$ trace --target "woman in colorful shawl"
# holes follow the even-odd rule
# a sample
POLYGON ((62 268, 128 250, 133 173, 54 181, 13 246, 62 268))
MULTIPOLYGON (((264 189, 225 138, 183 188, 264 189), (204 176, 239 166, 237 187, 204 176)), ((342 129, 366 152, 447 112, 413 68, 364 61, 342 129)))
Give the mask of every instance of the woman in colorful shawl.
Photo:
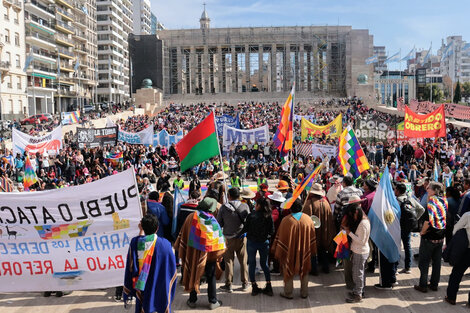
POLYGON ((136 302, 135 313, 171 313, 171 303, 173 302, 176 288, 176 260, 170 242, 163 238, 156 235, 158 228, 158 220, 156 216, 148 214, 142 218, 139 228, 145 235, 132 238, 130 245, 126 264, 123 293, 125 306, 126 306, 131 296, 136 298, 136 302))
POLYGON ((445 236, 446 222, 446 212, 448 208, 448 204, 444 194, 444 186, 440 183, 431 181, 427 187, 428 198, 427 209, 423 215, 425 221, 421 230, 421 238, 419 250, 419 262, 418 266, 420 271, 420 277, 419 284, 413 287, 420 292, 427 292, 428 288, 434 291, 437 291, 440 278, 442 248, 445 236), (432 266, 432 272, 430 281, 428 286, 428 275, 430 262, 432 266))
POLYGON ((217 200, 207 197, 197 205, 197 211, 188 216, 174 245, 175 250, 177 250, 182 261, 183 271, 183 284, 186 292, 190 292, 190 296, 186 304, 191 308, 196 308, 197 294, 200 293, 200 279, 204 273, 208 284, 208 290, 209 308, 214 309, 222 305, 221 301, 217 299, 216 288, 216 269, 219 270, 217 261, 222 258, 226 248, 224 239, 220 225, 212 214, 216 211, 217 205, 217 200))

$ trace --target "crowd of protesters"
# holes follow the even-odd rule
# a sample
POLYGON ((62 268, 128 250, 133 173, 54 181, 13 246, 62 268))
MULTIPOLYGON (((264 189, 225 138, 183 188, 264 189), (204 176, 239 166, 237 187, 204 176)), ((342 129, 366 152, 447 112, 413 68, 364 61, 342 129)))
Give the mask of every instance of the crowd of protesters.
MULTIPOLYGON (((46 190, 91 182, 131 167, 135 169, 141 198, 150 212, 154 202, 162 204, 158 215, 159 235, 174 243, 177 264, 182 264, 182 284, 190 294, 187 305, 195 308, 202 275, 208 284, 208 294, 211 310, 221 305, 215 286, 215 278, 220 270, 225 269, 225 283, 220 290, 232 293, 234 259, 236 255, 240 263, 242 289, 246 291, 251 283, 251 294, 255 296, 261 293, 272 296, 271 274, 283 273, 284 289, 280 296, 293 299, 293 276, 299 274, 301 282, 301 297, 308 297, 308 274, 329 273, 334 251, 333 236, 343 229, 347 234, 350 244, 351 258, 343 260, 345 284, 350 291, 346 300, 350 302, 360 302, 364 297, 366 270, 373 271, 380 263, 381 283, 374 287, 383 290, 391 289, 395 286, 398 263, 390 263, 369 239, 371 226, 367 216, 372 204, 384 167, 388 166, 401 212, 401 236, 405 253, 402 273, 409 274, 412 266, 411 233, 417 230, 422 236, 417 260, 421 278, 415 288, 419 292, 437 290, 440 279, 441 256, 444 239, 449 244, 454 234, 461 229, 470 230, 470 178, 468 169, 470 165, 470 151, 469 128, 458 129, 448 124, 447 137, 437 140, 426 139, 414 146, 391 141, 360 142, 372 168, 356 179, 343 175, 335 159, 298 154, 294 151, 291 163, 281 158, 272 143, 265 146, 254 143, 232 145, 221 160, 215 158, 206 161, 185 173, 178 173, 178 155, 174 145, 169 147, 134 145, 119 143, 115 146, 78 149, 73 132, 64 136, 64 147, 56 156, 46 153, 30 155, 31 164, 36 170, 39 180, 30 190, 46 190), (188 220, 199 211, 210 217, 223 228, 226 245, 225 251, 200 253, 187 246, 189 231, 188 220), (291 197, 296 185, 321 162, 323 166, 317 183, 292 204, 291 209, 283 209, 281 204, 291 197), (177 233, 172 233, 170 225, 173 218, 172 189, 184 187, 185 179, 189 184, 189 200, 179 209, 177 233), (265 288, 260 288, 256 280, 256 256, 258 252, 266 283, 265 288), (429 208, 429 203, 442 203, 446 208, 445 216, 435 216, 429 208), (122 162, 109 161, 108 155, 122 152, 122 162), (208 179, 208 191, 202 195, 200 179, 208 179), (256 194, 243 186, 252 182, 259 188, 256 194), (269 188, 268 179, 276 181, 276 188, 269 188), (320 226, 316 227, 310 216, 318 218, 320 226), (428 268, 431 263, 433 272, 428 282, 428 268), (225 190, 224 180, 228 181, 232 188, 225 190)), ((117 121, 121 129, 136 133, 152 125, 155 131, 166 129, 170 134, 190 131, 213 109, 219 114, 239 115, 241 128, 252 128, 268 125, 271 136, 276 131, 281 111, 280 104, 248 102, 235 105, 173 105, 153 117, 138 115, 117 121)), ((391 122, 396 117, 365 107, 359 99, 340 100, 334 109, 296 106, 296 115, 309 115, 312 122, 321 125, 329 124, 341 111, 344 124, 354 122, 364 116, 381 115, 383 120, 391 122)), ((25 155, 12 156, 8 149, 2 149, 0 175, 12 181, 18 190, 22 191, 25 155)), ((460 280, 470 264, 467 257, 454 264, 447 292, 446 302, 454 305, 460 280)), ((322 136, 308 142, 338 146, 338 139, 322 136)), ((294 124, 295 144, 300 142, 300 122, 294 124)), ((119 290, 115 299, 121 299, 119 290)))

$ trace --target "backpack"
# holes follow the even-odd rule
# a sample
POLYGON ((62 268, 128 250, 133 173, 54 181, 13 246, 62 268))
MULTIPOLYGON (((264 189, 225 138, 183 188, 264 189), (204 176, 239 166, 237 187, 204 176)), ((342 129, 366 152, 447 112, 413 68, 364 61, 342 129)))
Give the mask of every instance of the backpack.
POLYGON ((400 205, 401 213, 400 224, 402 231, 410 232, 417 231, 418 231, 418 220, 416 215, 416 211, 413 206, 413 205, 409 199, 405 199, 400 205))

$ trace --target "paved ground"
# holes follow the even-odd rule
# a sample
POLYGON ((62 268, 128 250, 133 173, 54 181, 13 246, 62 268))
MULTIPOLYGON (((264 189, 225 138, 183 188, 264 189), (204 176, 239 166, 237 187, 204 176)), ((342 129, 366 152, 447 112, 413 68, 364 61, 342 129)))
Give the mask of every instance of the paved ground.
MULTIPOLYGON (((299 282, 295 281, 295 300, 287 300, 280 297, 279 293, 282 289, 282 280, 280 276, 273 276, 274 297, 260 295, 252 298, 249 291, 243 292, 235 289, 241 286, 237 269, 234 284, 235 290, 233 294, 219 293, 219 298, 225 304, 214 312, 314 312, 331 313, 335 312, 388 313, 410 313, 470 312, 465 306, 467 294, 470 290, 470 281, 465 277, 460 289, 457 306, 451 306, 443 301, 451 268, 447 265, 442 267, 441 284, 437 292, 419 293, 413 289, 413 285, 417 283, 420 271, 414 266, 411 274, 398 274, 399 285, 391 291, 378 291, 372 286, 379 281, 378 273, 367 275, 366 297, 362 303, 356 304, 346 304, 344 300, 347 294, 342 274, 342 270, 338 269, 329 274, 321 274, 316 277, 310 275, 309 296, 306 300, 300 298, 299 291, 299 282)), ((67 312, 76 313, 86 313, 133 312, 134 306, 129 310, 124 309, 122 304, 114 302, 112 298, 114 289, 102 290, 78 291, 61 298, 44 298, 38 293, 26 293, 0 294, 0 313, 63 313, 67 312)), ((182 287, 178 284, 176 297, 173 306, 173 312, 195 313, 207 309, 206 286, 202 285, 202 293, 199 298, 197 310, 191 310, 186 306, 187 294, 182 293, 182 287)), ((413 246, 416 251, 418 243, 418 238, 413 236, 413 246)), ((258 280, 263 282, 262 273, 258 280)), ((217 285, 222 285, 223 279, 217 285)))

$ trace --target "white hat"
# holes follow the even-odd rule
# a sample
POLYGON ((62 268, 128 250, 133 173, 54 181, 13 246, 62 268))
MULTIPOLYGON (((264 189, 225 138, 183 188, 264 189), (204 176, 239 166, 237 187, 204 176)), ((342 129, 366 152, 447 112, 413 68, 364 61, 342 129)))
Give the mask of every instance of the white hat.
POLYGON ((321 196, 325 196, 325 192, 322 187, 319 183, 315 183, 311 188, 309 192, 309 193, 321 196))
POLYGON ((286 201, 286 199, 282 194, 280 191, 275 191, 273 194, 268 196, 268 198, 272 200, 277 202, 281 202, 281 203, 285 201, 286 201))
POLYGON ((218 172, 212 176, 212 179, 215 180, 223 180, 228 178, 228 176, 225 172, 221 171, 218 172))

